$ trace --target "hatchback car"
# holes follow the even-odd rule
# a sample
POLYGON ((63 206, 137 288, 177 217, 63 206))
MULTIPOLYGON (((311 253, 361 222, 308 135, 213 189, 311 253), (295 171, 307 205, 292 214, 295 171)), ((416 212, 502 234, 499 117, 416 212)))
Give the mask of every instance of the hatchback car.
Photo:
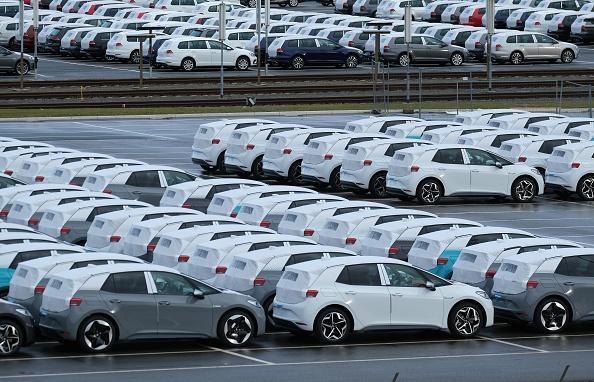
POLYGON ((48 178, 48 183, 57 184, 72 184, 82 186, 87 176, 93 172, 120 166, 146 165, 147 163, 139 161, 126 159, 117 159, 108 159, 88 160, 70 163, 58 166, 54 170, 52 174, 48 178))
POLYGON ((338 343, 344 341, 353 331, 395 328, 405 328, 448 329, 452 335, 465 338, 476 336, 482 328, 493 325, 493 306, 487 294, 480 289, 462 284, 455 284, 399 260, 372 256, 363 256, 316 260, 288 266, 277 284, 277 292, 273 305, 273 320, 276 325, 297 334, 314 332, 318 339, 326 343, 338 343), (391 309, 396 304, 401 309, 391 309))
POLYGON ((566 118, 563 118, 539 122, 533 124, 528 127, 528 130, 535 133, 543 135, 554 135, 569 134, 574 128, 582 126, 594 126, 594 119, 590 118, 576 117, 570 117, 566 118))
POLYGON ((582 125, 582 126, 574 128, 571 129, 568 134, 571 137, 580 138, 586 140, 590 140, 590 141, 594 140, 594 125, 582 125))
POLYGON ((76 152, 76 150, 61 148, 32 148, 30 149, 23 149, 5 152, 0 153, 0 169, 3 169, 4 173, 11 176, 16 170, 20 168, 22 163, 30 158, 67 152, 76 152))
POLYGON ((576 20, 571 24, 571 29, 570 36, 572 40, 576 41, 580 41, 584 43, 589 43, 594 41, 594 18, 590 14, 578 16, 576 20))
POLYGON ((467 145, 489 150, 494 150, 500 147, 503 142, 514 139, 533 136, 537 136, 539 133, 522 130, 492 130, 488 131, 477 132, 464 135, 459 137, 457 143, 463 145, 467 145))
MULTIPOLYGON (((20 53, 14 52, 10 50, 0 46, 0 71, 9 72, 13 72, 16 74, 21 74, 21 57, 20 53)), ((24 54, 22 64, 22 74, 28 74, 30 70, 34 69, 36 66, 36 62, 34 57, 28 54, 24 54)))
POLYGON ((26 198, 26 197, 49 193, 86 191, 87 190, 79 186, 67 185, 36 184, 35 184, 33 185, 24 185, 19 187, 15 187, 0 189, 0 218, 6 220, 13 203, 21 198, 26 198))
POLYGON ((542 61, 555 62, 560 59, 564 63, 569 64, 575 59, 579 57, 580 52, 578 47, 572 43, 560 42, 543 34, 523 31, 501 33, 493 36, 492 43, 496 48, 491 54, 492 61, 501 64, 508 62, 515 65, 520 64, 525 61, 542 61))
POLYGON ((102 154, 86 152, 63 152, 55 154, 36 157, 23 161, 21 167, 15 171, 13 175, 14 177, 30 184, 36 183, 49 182, 46 178, 50 176, 56 167, 64 164, 76 162, 84 160, 99 159, 114 159, 111 156, 102 154))
POLYGON ((443 196, 484 196, 503 197, 510 196, 517 202, 529 202, 544 192, 544 183, 542 177, 537 169, 522 163, 514 163, 500 156, 484 150, 460 145, 438 145, 412 148, 403 150, 395 154, 389 166, 386 185, 388 192, 407 198, 416 197, 421 204, 437 204, 443 196))
POLYGON ((263 334, 265 329, 265 316, 261 305, 251 297, 218 289, 168 268, 146 264, 116 264, 97 267, 81 268, 55 274, 49 281, 43 296, 40 325, 41 334, 64 341, 75 341, 86 351, 95 353, 108 351, 115 342, 139 337, 146 338, 217 338, 227 346, 242 346, 251 341, 253 337, 263 334), (144 318, 139 323, 138 317, 144 318))
POLYGON ((471 111, 457 114, 454 118, 453 122, 461 123, 467 125, 488 125, 491 119, 513 114, 528 113, 527 111, 515 109, 481 109, 479 110, 471 111))
POLYGON ((389 49, 383 46, 381 59, 386 62, 395 62, 402 66, 408 66, 409 64, 424 63, 433 63, 443 65, 449 63, 454 66, 462 65, 468 58, 468 52, 466 48, 448 44, 434 37, 423 35, 412 35, 411 42, 409 50, 407 50, 407 45, 404 41, 404 37, 395 37, 392 44, 387 45, 389 49))
POLYGON ((475 125, 471 126, 466 126, 462 125, 462 126, 445 127, 423 132, 421 136, 421 140, 433 143, 434 144, 455 144, 461 136, 476 133, 488 131, 496 131, 501 130, 494 127, 486 126, 479 126, 475 125))
POLYGON ((534 123, 559 119, 566 118, 565 116, 559 114, 549 113, 536 113, 528 112, 530 113, 501 116, 494 118, 492 118, 487 125, 501 129, 528 129, 534 123))
POLYGON ((386 133, 387 129, 392 126, 414 122, 420 122, 424 121, 423 119, 405 116, 386 116, 382 117, 371 117, 348 122, 345 126, 346 131, 354 133, 386 133))
POLYGON ((398 138, 421 139, 421 137, 424 132, 438 129, 443 128, 450 127, 463 126, 461 123, 444 121, 425 121, 421 122, 416 122, 403 124, 389 127, 385 134, 394 138, 398 138))
POLYGON ((337 67, 355 68, 363 59, 363 52, 359 49, 348 47, 344 47, 332 41, 325 38, 304 37, 300 38, 291 37, 279 38, 273 41, 268 48, 268 61, 272 64, 287 68, 300 69, 306 66, 315 65, 333 65, 337 67))
POLYGON ((552 154, 547 161, 545 182, 547 188, 561 195, 566 196, 575 193, 581 200, 590 201, 594 200, 594 145, 591 140, 587 142, 573 143, 555 148, 552 154))
POLYGON ((0 357, 6 357, 14 355, 24 346, 28 346, 34 343, 35 339, 35 332, 33 324, 33 319, 30 312, 23 306, 0 299, 0 334, 0 357))
POLYGON ((546 9, 541 8, 537 8, 537 11, 532 14, 527 18, 525 22, 524 31, 536 32, 545 34, 547 33, 549 24, 554 16, 565 11, 558 9, 554 9, 550 8, 546 9))

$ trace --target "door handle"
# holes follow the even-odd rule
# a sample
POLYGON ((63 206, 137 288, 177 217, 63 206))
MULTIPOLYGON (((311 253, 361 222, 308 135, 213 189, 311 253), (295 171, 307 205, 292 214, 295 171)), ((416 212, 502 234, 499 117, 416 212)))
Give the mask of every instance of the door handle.
POLYGON ((357 293, 354 291, 348 291, 344 292, 346 295, 354 295, 357 293))
POLYGON ((142 193, 139 191, 132 191, 132 194, 138 195, 142 193))
POLYGON ((159 305, 170 305, 170 302, 168 301, 161 301, 160 300, 159 305))
POLYGON ((470 171, 474 172, 479 172, 479 170, 477 169, 474 169, 470 171))
POLYGON ((441 171, 442 171, 446 169, 441 167, 439 168, 437 169, 441 171))
POLYGON ((570 286, 574 286, 576 284, 573 282, 564 282, 564 285, 570 286))
POLYGON ((402 297, 404 295, 401 293, 391 293, 392 296, 398 297, 402 297))
POLYGON ((112 303, 121 303, 121 300, 117 299, 108 300, 112 303))

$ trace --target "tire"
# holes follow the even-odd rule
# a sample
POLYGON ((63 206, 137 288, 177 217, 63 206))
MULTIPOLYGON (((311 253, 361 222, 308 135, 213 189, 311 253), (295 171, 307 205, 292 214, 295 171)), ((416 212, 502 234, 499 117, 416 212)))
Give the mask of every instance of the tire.
POLYGON ((401 66, 405 67, 409 65, 410 63, 410 61, 408 55, 403 53, 398 56, 398 64, 401 66))
POLYGON ((340 172, 341 166, 338 166, 337 168, 333 170, 330 176, 329 182, 331 187, 333 191, 339 192, 344 190, 341 185, 340 180, 340 172))
POLYGON ((263 308, 266 316, 266 331, 274 330, 275 326, 272 317, 272 311, 270 308, 275 296, 274 294, 266 299, 262 305, 263 308))
POLYGON ((461 338, 471 338, 477 335, 484 325, 484 319, 482 311, 475 303, 469 302, 461 302, 453 307, 448 316, 448 329, 453 336, 461 338))
POLYGON ((314 324, 314 334, 323 342, 329 344, 336 344, 344 341, 350 333, 352 329, 352 325, 347 314, 342 308, 331 307, 321 311, 316 318, 314 324))
POLYGON ((594 176, 589 175, 582 178, 578 183, 577 189, 577 193, 579 198, 585 201, 590 201, 594 200, 594 176))
POLYGON ((251 341, 256 331, 256 326, 252 317, 248 314, 242 311, 236 310, 231 310, 223 315, 218 323, 217 332, 218 338, 225 346, 232 347, 237 347, 245 345, 251 341))
POLYGON ((263 155, 260 155, 262 156, 257 157, 252 164, 251 168, 251 172, 254 178, 258 180, 262 180, 267 178, 263 170, 263 155))
POLYGON ((134 50, 130 55, 130 62, 134 64, 139 64, 141 59, 141 56, 138 50, 134 50))
POLYGON ((517 51, 513 52, 512 53, 510 56, 509 62, 514 65, 518 65, 522 63, 524 58, 522 53, 517 51))
POLYGON ((294 56, 291 61, 291 67, 294 69, 298 70, 302 69, 305 65, 305 60, 303 56, 297 55, 298 56, 294 56))
POLYGON ((359 62, 359 60, 357 56, 353 54, 348 54, 345 60, 345 64, 346 68, 355 68, 358 66, 359 62))
POLYGON ((439 181, 432 179, 427 179, 422 181, 417 188, 416 196, 418 200, 421 204, 430 205, 438 203, 442 197, 444 192, 443 187, 439 181))
POLYGON ((256 0, 249 0, 248 3, 248 7, 252 8, 256 8, 257 7, 257 3, 256 0))
POLYGON ((217 171, 221 174, 227 174, 227 171, 226 171, 224 159, 225 159, 226 150, 224 150, 219 156, 217 160, 217 165, 216 167, 217 171))
POLYGON ((371 178, 369 186, 369 190, 372 196, 379 198, 384 198, 388 196, 386 185, 386 177, 387 173, 381 172, 376 174, 371 178))
POLYGON ((571 311, 565 302, 557 298, 547 298, 538 304, 534 316, 534 322, 539 331, 546 333, 558 333, 564 330, 571 321, 571 311))
MULTIPOLYGON (((30 70, 29 63, 25 60, 23 60, 23 75, 26 75, 29 71, 30 70)), ((20 59, 15 65, 15 70, 16 74, 20 75, 21 73, 21 64, 20 59)))
POLYGON ((13 38, 10 39, 8 45, 9 49, 15 51, 20 51, 20 45, 15 43, 16 40, 14 36, 13 38))
POLYGON ((522 177, 517 179, 513 182, 511 191, 511 195, 514 201, 523 203, 527 202, 531 202, 537 194, 537 185, 535 180, 526 177, 522 177))
POLYGON ((291 185, 298 186, 305 184, 301 175, 301 167, 302 161, 300 160, 292 164, 289 170, 288 175, 289 182, 291 185))
POLYGON ((452 65, 453 66, 458 66, 462 65, 464 61, 464 57, 460 53, 456 52, 452 54, 452 55, 450 58, 450 62, 452 65))
POLYGON ((572 50, 568 49, 567 49, 563 51, 561 55, 561 59, 562 63, 566 63, 566 64, 570 63, 575 59, 575 55, 572 50))
POLYGON ((192 71, 195 67, 196 66, 195 61, 191 58, 187 57, 182 60, 180 65, 180 69, 186 72, 188 72, 192 71))
POLYGON ((242 56, 237 59, 235 67, 239 70, 242 71, 248 70, 250 66, 250 62, 248 58, 244 56, 242 56))
POLYGON ((24 342, 24 334, 20 326, 15 322, 9 319, 0 319, 0 357, 6 357, 11 356, 15 354, 19 351, 22 346, 24 342))
POLYGON ((299 0, 289 0, 288 3, 289 6, 292 7, 297 7, 299 3, 299 0))
POLYGON ((95 353, 99 353, 109 351, 116 341, 116 326, 110 319, 100 316, 95 316, 85 319, 78 329, 77 338, 78 345, 86 352, 95 353))

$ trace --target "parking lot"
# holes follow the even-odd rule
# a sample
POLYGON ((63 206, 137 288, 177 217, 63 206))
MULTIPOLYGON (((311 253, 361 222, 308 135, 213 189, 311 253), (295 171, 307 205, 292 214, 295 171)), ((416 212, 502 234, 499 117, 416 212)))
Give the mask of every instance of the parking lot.
MULTIPOLYGON (((330 346, 322 345, 312 337, 298 338, 284 332, 271 333, 256 339, 249 347, 239 350, 223 349, 214 341, 135 342, 118 344, 110 353, 103 355, 86 355, 78 349, 42 339, 32 347, 23 349, 15 358, 0 360, 0 379, 35 379, 70 381, 86 380, 91 381, 115 377, 131 380, 223 380, 343 380, 392 381, 398 372, 397 381, 430 380, 475 381, 480 379, 514 381, 558 381, 566 365, 570 366, 564 381, 594 380, 591 346, 594 326, 590 323, 573 324, 563 335, 541 335, 531 326, 517 328, 502 323, 484 330, 477 339, 458 340, 443 332, 416 331, 359 333, 343 344, 330 346)), ((199 124, 215 120, 195 119, 131 120, 106 120, 6 123, 0 124, 0 136, 43 141, 65 147, 110 154, 120 158, 138 159, 153 164, 165 164, 200 174, 199 168, 190 161, 192 138, 199 124)), ((415 202, 401 202, 396 199, 384 199, 388 204, 420 209, 443 216, 471 219, 487 225, 520 228, 535 234, 573 240, 588 246, 594 245, 594 233, 591 222, 593 204, 572 199, 562 200, 553 195, 546 194, 527 204, 517 204, 508 200, 448 198, 438 206, 421 207, 415 202)), ((266 117, 279 122, 292 122, 318 127, 342 127, 347 121, 365 117, 361 115, 319 115, 314 116, 266 117)), ((346 198, 358 198, 349 193, 340 193, 346 198)))

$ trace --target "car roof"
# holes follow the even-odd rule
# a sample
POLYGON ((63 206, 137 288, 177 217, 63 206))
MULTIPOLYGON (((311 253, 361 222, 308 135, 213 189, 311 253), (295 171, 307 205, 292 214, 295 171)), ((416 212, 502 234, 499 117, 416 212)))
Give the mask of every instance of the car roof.
POLYGON ((127 199, 118 199, 104 199, 88 201, 78 201, 78 200, 74 202, 56 206, 48 209, 47 211, 51 212, 66 213, 64 214, 72 213, 84 208, 92 208, 105 206, 120 205, 134 205, 139 206, 150 207, 151 205, 147 203, 135 200, 127 199))
POLYGON ((115 167, 94 172, 89 175, 94 176, 114 177, 121 173, 131 172, 146 171, 161 171, 161 170, 182 172, 186 173, 187 172, 178 168, 168 166, 154 165, 148 164, 150 165, 127 166, 125 167, 115 167))
POLYGON ((266 197, 266 198, 253 199, 246 202, 242 204, 242 206, 255 205, 259 206, 262 205, 274 205, 278 203, 285 202, 289 202, 302 200, 323 199, 327 199, 340 201, 347 200, 339 196, 327 194, 322 194, 318 193, 314 194, 310 193, 300 193, 296 194, 286 194, 266 197))
POLYGON ((145 263, 136 263, 132 264, 126 263, 120 263, 118 264, 112 264, 96 266, 90 265, 86 267, 62 272, 55 274, 54 276, 62 279, 79 280, 86 280, 96 275, 138 271, 159 271, 180 274, 177 270, 167 267, 145 263))
POLYGON ((50 200, 59 200, 65 198, 92 197, 101 197, 107 199, 120 199, 116 196, 107 194, 102 192, 94 191, 73 191, 65 193, 60 192, 48 193, 25 197, 14 201, 14 204, 23 204, 21 205, 30 204, 36 204, 50 200))
POLYGON ((200 243, 197 247, 206 247, 214 249, 219 249, 222 247, 233 247, 242 244, 255 242, 256 243, 270 241, 291 241, 308 242, 312 244, 318 244, 314 241, 309 239, 287 234, 272 233, 268 234, 264 234, 240 236, 206 242, 200 243))
POLYGON ((150 206, 148 207, 131 209, 131 210, 114 211, 97 216, 96 219, 109 220, 115 219, 119 219, 123 217, 127 218, 135 216, 151 214, 164 213, 180 213, 194 215, 205 215, 198 211, 190 209, 178 207, 154 207, 150 206))
POLYGON ((500 233, 513 233, 530 234, 530 233, 522 230, 506 227, 501 227, 485 226, 483 227, 453 228, 446 230, 433 232, 420 236, 419 239, 426 239, 438 241, 442 241, 445 239, 450 239, 454 237, 459 237, 477 234, 500 233))
POLYGON ((504 142, 503 141, 502 146, 506 144, 524 146, 526 146, 536 142, 541 142, 553 140, 564 139, 583 140, 582 138, 574 137, 567 135, 538 135, 536 136, 531 136, 518 138, 504 142))
POLYGON ((420 227, 431 225, 444 224, 474 224, 478 227, 484 226, 482 224, 477 222, 465 219, 444 217, 434 217, 436 218, 418 219, 404 219, 402 220, 384 223, 371 227, 371 230, 377 230, 390 231, 396 228, 405 227, 409 228, 420 227))
POLYGON ((285 271, 297 270, 309 273, 320 274, 324 272, 327 268, 344 265, 345 266, 362 264, 389 263, 400 264, 410 266, 412 265, 401 260, 386 257, 372 256, 345 256, 347 257, 331 258, 325 258, 318 260, 307 261, 285 267, 285 271))
POLYGON ((362 148, 366 149, 372 147, 370 148, 374 149, 381 146, 388 146, 395 143, 419 143, 422 145, 432 145, 432 142, 417 139, 405 138, 387 138, 389 139, 374 140, 362 142, 350 145, 350 147, 358 148, 362 148))
POLYGON ((5 253, 18 252, 28 251, 43 250, 69 250, 85 252, 83 248, 79 246, 70 245, 58 242, 45 242, 43 243, 23 243, 11 244, 0 246, 0 255, 5 253))

